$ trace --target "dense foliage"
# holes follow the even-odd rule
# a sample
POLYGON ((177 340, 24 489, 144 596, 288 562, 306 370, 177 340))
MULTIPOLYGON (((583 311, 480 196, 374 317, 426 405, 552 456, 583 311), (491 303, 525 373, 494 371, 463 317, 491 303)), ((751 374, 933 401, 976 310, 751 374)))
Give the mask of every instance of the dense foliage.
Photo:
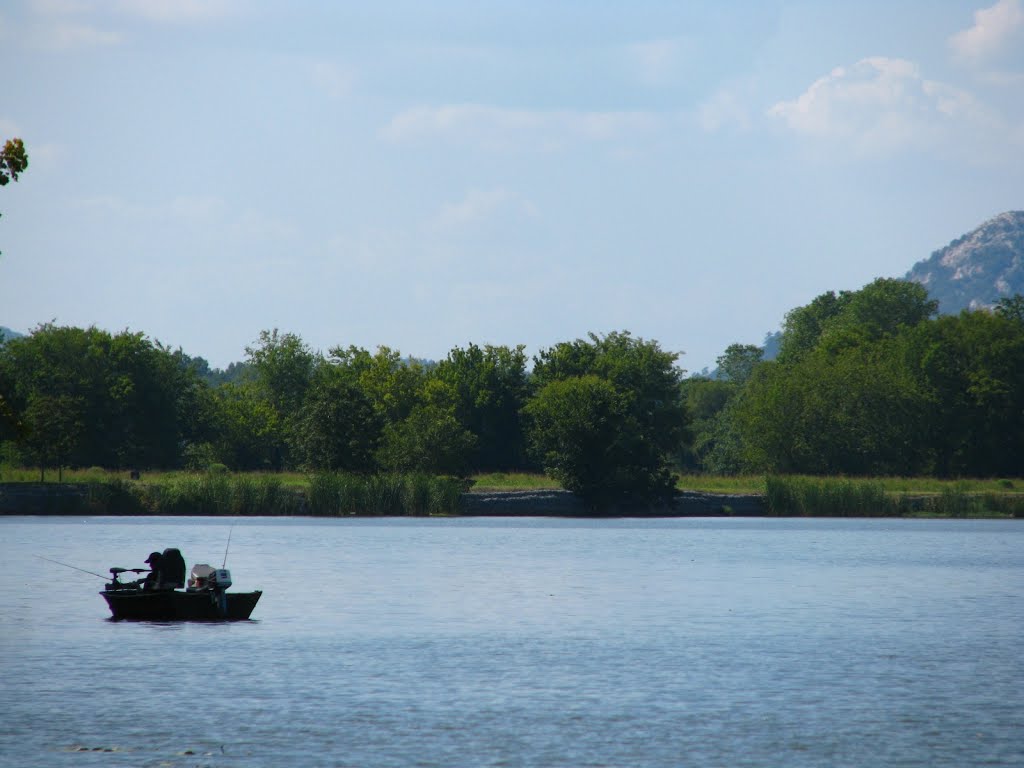
POLYGON ((787 315, 777 360, 756 363, 745 381, 694 379, 684 382, 683 393, 694 419, 693 441, 683 458, 692 468, 725 471, 863 475, 1020 476, 1024 451, 1024 315, 1020 296, 1003 300, 994 311, 965 311, 959 315, 934 317, 936 306, 921 285, 880 278, 857 292, 825 293, 787 315))
POLYGON ((824 294, 787 314, 777 359, 765 360, 759 346, 733 344, 719 358, 717 375, 684 379, 675 354, 623 331, 558 343, 528 362, 523 347, 457 346, 439 363, 420 362, 383 346, 374 351, 338 345, 322 355, 293 334, 266 330, 227 373, 136 333, 42 325, 28 335, 0 342, 0 463, 40 467, 168 468, 338 472, 368 476, 399 472, 462 477, 482 471, 545 471, 596 507, 650 504, 670 494, 676 471, 865 475, 1020 476, 1024 451, 1024 297, 1006 298, 994 310, 935 317, 935 305, 920 285, 880 278, 859 291, 824 294))
POLYGON ((531 423, 529 432, 532 451, 549 474, 593 505, 645 504, 667 497, 674 488, 674 462, 682 441, 685 416, 679 389, 682 371, 674 365, 678 355, 661 350, 656 342, 635 338, 624 332, 559 344, 540 353, 535 362, 533 377, 538 390, 524 410, 531 423))

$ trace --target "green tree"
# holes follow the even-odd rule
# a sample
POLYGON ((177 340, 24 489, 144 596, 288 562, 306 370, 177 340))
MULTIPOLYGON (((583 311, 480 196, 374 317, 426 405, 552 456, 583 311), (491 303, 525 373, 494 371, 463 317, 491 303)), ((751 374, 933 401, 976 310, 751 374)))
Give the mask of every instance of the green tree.
POLYGON ((532 452, 545 469, 592 505, 643 504, 667 497, 673 492, 674 478, 671 470, 684 434, 685 414, 679 390, 683 372, 675 366, 678 354, 662 351, 657 343, 633 337, 627 332, 614 332, 602 337, 591 333, 589 340, 561 343, 535 357, 534 376, 538 390, 523 411, 531 422, 527 432, 532 452))
POLYGON ((82 398, 68 395, 52 396, 34 392, 29 396, 24 415, 26 427, 23 443, 28 455, 40 469, 40 482, 45 481, 45 470, 47 466, 57 466, 59 479, 62 480, 62 470, 75 449, 84 430, 83 412, 85 407, 82 398))
POLYGON ((216 461, 237 470, 268 470, 280 467, 282 431, 279 414, 255 383, 226 383, 211 392, 211 417, 212 428, 208 437, 216 461))
POLYGON ((763 348, 754 345, 734 343, 728 346, 723 354, 717 358, 718 378, 737 385, 741 386, 749 379, 755 368, 762 360, 764 353, 763 348))
POLYGON ((0 153, 0 186, 5 186, 11 181, 17 181, 20 174, 28 168, 28 156, 25 150, 23 142, 20 138, 14 138, 5 142, 4 146, 0 153))
POLYGON ((452 348, 445 360, 441 361, 430 375, 446 383, 454 393, 456 418, 476 437, 476 447, 470 462, 475 470, 505 470, 525 468, 528 464, 520 414, 529 394, 529 382, 526 370, 526 357, 523 344, 513 348, 489 345, 482 347, 472 344, 465 348, 452 348))
POLYGON ((317 355, 296 334, 288 333, 281 334, 276 328, 270 331, 261 331, 256 345, 246 347, 248 361, 253 368, 256 380, 268 399, 282 417, 287 418, 298 411, 301 406, 319 360, 317 355))
POLYGON ((431 379, 426 382, 419 394, 418 401, 406 418, 389 424, 385 427, 378 456, 380 464, 386 469, 402 471, 419 471, 463 477, 469 474, 477 441, 476 436, 465 427, 456 416, 457 392, 440 379, 431 379))
POLYGON ((817 349, 794 364, 764 363, 736 399, 731 414, 742 444, 744 469, 754 471, 820 474, 914 474, 927 465, 920 437, 927 401, 904 359, 900 339, 889 338, 835 350, 817 349))
POLYGON ((1005 297, 998 300, 994 308, 994 312, 998 315, 1024 325, 1024 296, 1018 293, 1011 297, 1005 297))
POLYGON ((427 373, 423 365, 416 361, 402 358, 400 352, 381 345, 373 355, 364 349, 353 346, 345 348, 338 346, 329 350, 330 362, 367 396, 382 424, 397 423, 407 418, 420 399, 427 373))
POLYGON ((780 345, 779 362, 785 364, 796 363, 822 344, 835 348, 896 335, 904 328, 910 328, 926 320, 937 312, 938 303, 928 298, 927 290, 919 284, 896 279, 879 278, 857 291, 828 292, 818 296, 808 305, 791 310, 786 316, 780 345))
MULTIPOLYGON (((31 402, 80 403, 76 408, 84 427, 65 458, 70 465, 171 467, 178 464, 182 447, 193 435, 186 398, 193 394, 194 375, 181 365, 177 355, 145 338, 141 333, 123 332, 114 336, 102 330, 42 325, 27 336, 9 341, 0 347, 0 381, 7 381, 5 397, 14 413, 24 415, 31 402)), ((42 415, 42 405, 36 405, 36 414, 42 415)))
POLYGON ((680 390, 687 416, 688 428, 688 438, 681 447, 679 466, 685 469, 723 474, 733 474, 741 468, 740 446, 731 421, 730 404, 740 390, 740 386, 732 381, 702 377, 693 377, 682 382, 680 390))
POLYGON ((298 464, 309 470, 352 471, 368 471, 374 468, 374 453, 380 436, 380 420, 367 396, 351 379, 332 366, 323 366, 314 378, 304 402, 295 419, 291 437, 293 454, 298 464))
POLYGON ((1003 314, 966 311, 957 316, 945 316, 915 329, 908 337, 909 353, 914 370, 928 398, 927 419, 921 434, 934 454, 932 471, 942 476, 964 476, 1019 475, 1021 468, 1020 457, 1024 455, 1024 324, 1003 314))
POLYGON ((0 186, 5 186, 11 181, 17 181, 20 174, 28 168, 28 156, 25 150, 23 142, 20 138, 14 138, 6 141, 3 148, 0 152, 0 186))

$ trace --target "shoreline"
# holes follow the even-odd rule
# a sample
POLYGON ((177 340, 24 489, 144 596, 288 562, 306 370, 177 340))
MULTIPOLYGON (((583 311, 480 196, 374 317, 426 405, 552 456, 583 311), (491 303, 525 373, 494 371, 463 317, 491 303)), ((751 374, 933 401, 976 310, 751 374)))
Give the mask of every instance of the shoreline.
MULTIPOLYGON (((423 516, 458 517, 662 518, 719 517, 841 517, 1024 519, 1023 514, 969 514, 932 510, 931 503, 936 496, 925 494, 903 495, 901 505, 904 514, 773 514, 769 509, 767 495, 683 490, 677 492, 671 504, 647 508, 614 507, 601 511, 592 510, 570 492, 560 489, 530 489, 526 490, 484 490, 463 492, 459 511, 423 516)), ((0 483, 0 517, 9 516, 212 517, 231 517, 233 513, 194 511, 180 514, 142 509, 136 504, 118 507, 117 500, 109 498, 101 500, 94 497, 90 483, 15 483, 0 483)), ((418 515, 356 515, 352 514, 320 515, 310 513, 306 496, 302 491, 290 490, 291 503, 281 513, 254 512, 244 515, 254 517, 304 517, 317 518, 340 517, 413 516, 418 515)))
MULTIPOLYGON (((764 496, 755 494, 724 494, 689 491, 678 491, 673 504, 647 509, 611 509, 600 514, 588 509, 580 499, 568 491, 557 489, 536 490, 470 491, 462 494, 462 510, 448 516, 521 517, 534 516, 573 517, 661 517, 768 516, 764 496)), ((81 515, 126 516, 167 516, 166 513, 119 513, 115 511, 97 509, 90 502, 90 485, 83 483, 0 483, 0 516, 68 516, 81 515)), ((251 515, 268 517, 291 516, 323 517, 300 513, 296 515, 251 515)), ((305 498, 299 509, 305 509, 305 498)), ((214 517, 222 515, 197 515, 214 517)))

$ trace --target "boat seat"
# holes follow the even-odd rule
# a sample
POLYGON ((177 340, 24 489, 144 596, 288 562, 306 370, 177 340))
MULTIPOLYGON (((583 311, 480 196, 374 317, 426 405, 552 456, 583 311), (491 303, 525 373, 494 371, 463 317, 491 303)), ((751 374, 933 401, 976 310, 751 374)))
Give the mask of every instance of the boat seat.
POLYGON ((164 588, 181 588, 185 587, 185 563, 183 557, 178 549, 174 548, 168 548, 163 551, 160 569, 161 573, 161 586, 164 588))

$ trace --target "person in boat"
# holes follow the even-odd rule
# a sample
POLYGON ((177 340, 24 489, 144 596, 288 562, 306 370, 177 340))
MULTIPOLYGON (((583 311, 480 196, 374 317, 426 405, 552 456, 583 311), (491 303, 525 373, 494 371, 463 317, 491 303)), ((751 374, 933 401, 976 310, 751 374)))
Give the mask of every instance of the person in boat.
POLYGON ((143 581, 142 586, 143 591, 151 591, 159 589, 161 585, 161 575, 162 555, 158 552, 152 552, 145 562, 150 565, 150 571, 143 581))

